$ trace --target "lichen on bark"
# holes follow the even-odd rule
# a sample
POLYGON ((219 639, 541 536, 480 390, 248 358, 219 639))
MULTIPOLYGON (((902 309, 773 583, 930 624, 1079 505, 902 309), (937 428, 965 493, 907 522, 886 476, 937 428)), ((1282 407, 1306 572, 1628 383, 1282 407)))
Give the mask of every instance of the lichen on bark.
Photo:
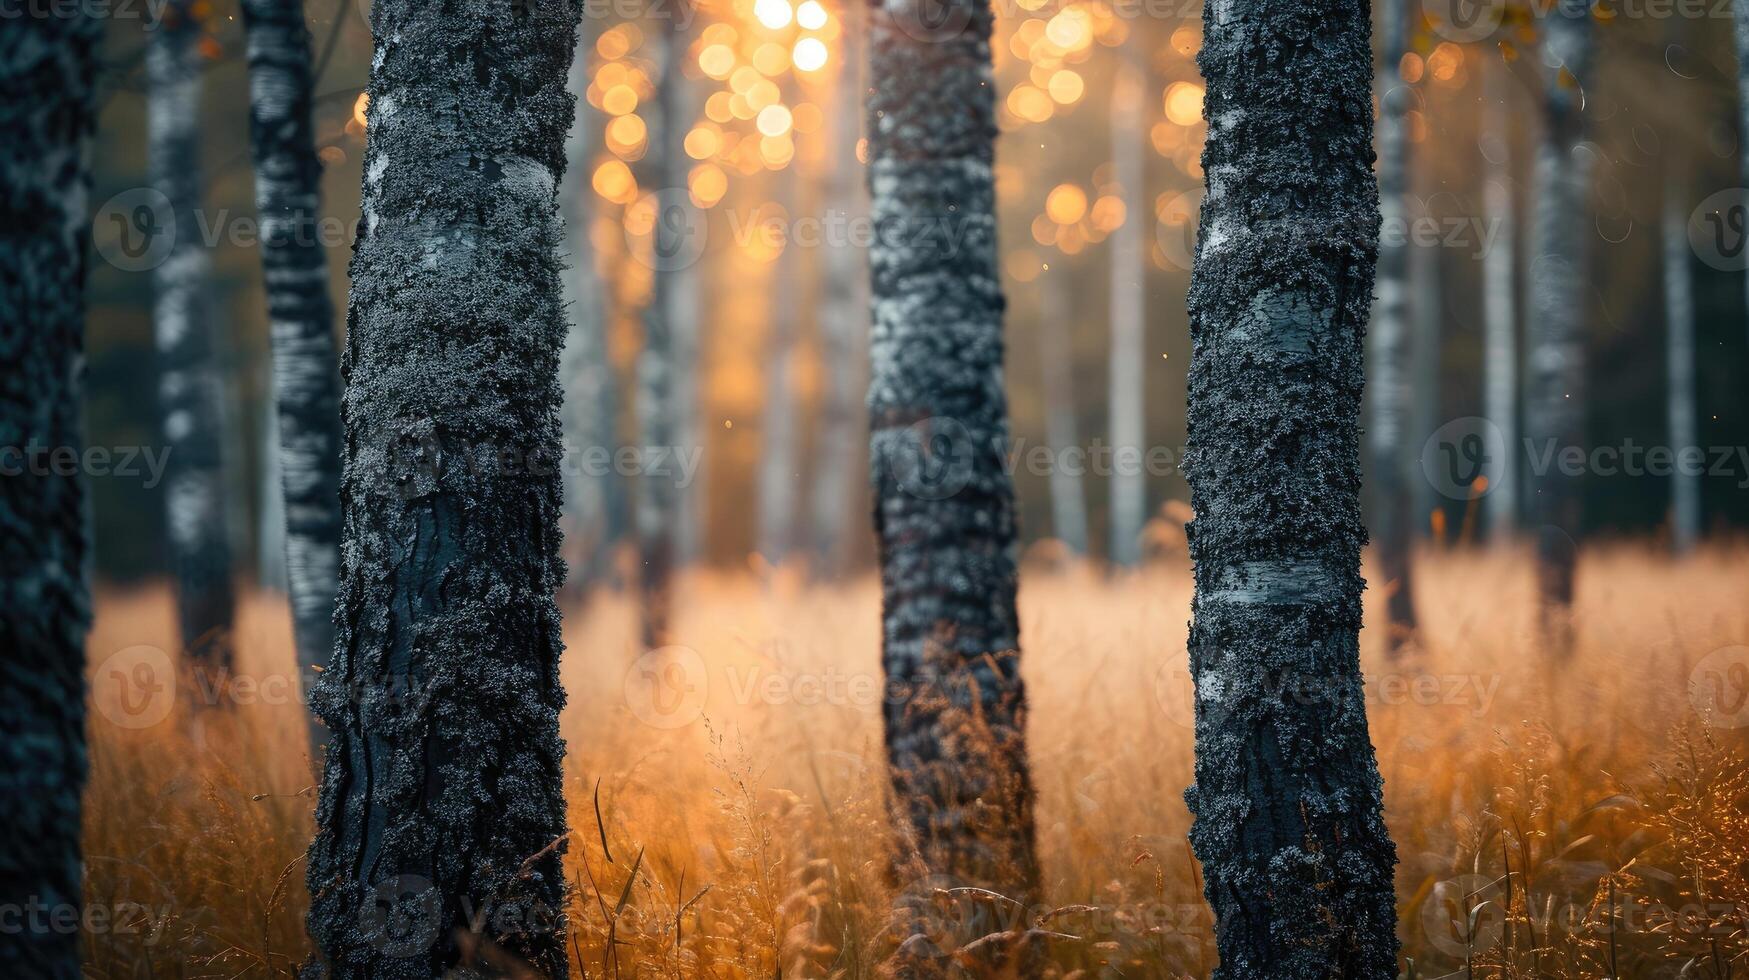
POLYGON ((1189 657, 1197 694, 1195 786, 1185 794, 1194 818, 1191 837, 1215 916, 1220 980, 1386 980, 1397 975, 1393 872, 1396 856, 1382 819, 1382 786, 1368 732, 1357 650, 1361 623, 1359 421, 1363 389, 1362 346, 1377 254, 1379 210, 1373 173, 1369 5, 1359 0, 1326 3, 1220 0, 1206 7, 1200 65, 1207 82, 1206 192, 1189 302, 1193 347, 1189 381, 1189 445, 1184 465, 1196 515, 1188 529, 1196 579, 1189 657))
POLYGON ((485 969, 469 957, 490 946, 545 976, 564 976, 562 759, 559 613, 553 596, 565 573, 559 555, 559 355, 565 334, 556 194, 574 103, 565 86, 580 9, 574 0, 528 4, 376 0, 361 222, 344 359, 343 548, 335 654, 312 699, 331 734, 309 862, 310 930, 318 948, 311 975, 395 980, 485 969))

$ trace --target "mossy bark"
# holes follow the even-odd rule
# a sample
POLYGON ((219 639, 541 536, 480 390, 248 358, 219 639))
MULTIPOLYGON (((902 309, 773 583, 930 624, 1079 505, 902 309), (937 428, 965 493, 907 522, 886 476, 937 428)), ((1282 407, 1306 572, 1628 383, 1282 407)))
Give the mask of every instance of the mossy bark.
POLYGON ((871 12, 867 119, 871 212, 878 235, 870 254, 873 312, 869 403, 874 509, 883 591, 883 664, 893 696, 885 708, 885 738, 900 825, 926 872, 1030 902, 1037 893, 1032 786, 1026 759, 1026 696, 1020 673, 1016 591, 1016 524, 1012 485, 1005 463, 1009 427, 1003 385, 1003 299, 997 266, 993 158, 996 129, 990 42, 992 12, 987 0, 949 0, 923 22, 920 8, 894 1, 871 12))
MULTIPOLYGON (((0 180, 7 190, 0 211, 0 382, 0 647, 8 661, 0 677, 0 771, 0 903, 18 910, 38 902, 58 922, 81 903, 80 796, 86 776, 84 646, 89 620, 87 503, 78 461, 83 447, 80 404, 89 173, 86 152, 95 121, 93 90, 100 23, 76 6, 61 13, 17 19, 0 32, 0 180)), ((0 976, 66 980, 80 977, 79 931, 41 927, 46 918, 28 920, 0 941, 0 976)))
MULTIPOLYGON (((334 597, 338 578, 340 524, 339 485, 340 424, 338 366, 326 250, 319 234, 319 188, 321 173, 311 120, 313 89, 311 47, 302 0, 243 0, 251 94, 250 131, 271 342, 278 459, 284 504, 287 582, 300 675, 308 682, 326 665, 333 646, 334 597)), ((326 731, 313 723, 310 739, 317 758, 326 731)))
POLYGON ((1368 732, 1358 654, 1363 578, 1358 425, 1363 395, 1362 347, 1377 255, 1379 216, 1373 161, 1369 10, 1361 0, 1319 4, 1221 0, 1206 7, 1200 65, 1207 82, 1206 192, 1189 303, 1193 348, 1189 382, 1189 443, 1185 466, 1196 516, 1188 529, 1196 577, 1189 662, 1196 687, 1196 782, 1185 796, 1194 817, 1191 839, 1215 916, 1221 980, 1387 980, 1397 975, 1392 845, 1382 819, 1382 786, 1368 732))
POLYGON ((312 698, 331 734, 308 870, 314 975, 389 980, 486 973, 493 955, 511 956, 541 976, 564 976, 562 754, 559 614, 553 597, 565 574, 559 555, 559 356, 565 332, 556 194, 574 105, 565 87, 580 10, 575 2, 524 4, 376 0, 363 195, 344 363, 343 560, 334 655, 312 698))

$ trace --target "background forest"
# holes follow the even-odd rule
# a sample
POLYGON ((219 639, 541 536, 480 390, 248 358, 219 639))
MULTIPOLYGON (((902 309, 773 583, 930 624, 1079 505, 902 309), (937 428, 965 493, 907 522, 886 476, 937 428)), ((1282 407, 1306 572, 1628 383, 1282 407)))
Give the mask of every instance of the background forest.
MULTIPOLYGON (((1384 207, 1401 262, 1398 382, 1370 390, 1361 425, 1367 515, 1415 572, 1370 561, 1361 657, 1391 836, 1404 975, 1412 977, 1739 977, 1749 973, 1749 575, 1740 526, 1749 522, 1749 423, 1739 68, 1730 5, 1603 4, 1594 11, 1589 71, 1561 82, 1583 105, 1583 192, 1581 441, 1619 454, 1582 463, 1581 521, 1553 532, 1578 564, 1570 638, 1550 643, 1537 591, 1534 447, 1512 448, 1535 364, 1537 153, 1546 123, 1545 10, 1500 1, 1422 0, 1374 9, 1379 119, 1399 118, 1403 152, 1384 207), (1708 472, 1685 479, 1626 459, 1689 445, 1706 448, 1708 472), (1391 455, 1370 442, 1391 412, 1402 420, 1391 455)), ((912 892, 945 946, 985 931, 928 878, 894 881, 884 860, 880 594, 867 474, 868 311, 864 10, 820 0, 713 0, 658 18, 638 4, 586 6, 571 81, 579 109, 557 198, 567 226, 563 432, 568 450, 636 450, 602 471, 565 473, 564 692, 567 944, 579 977, 870 977, 897 942, 890 911, 912 892), (648 584, 650 536, 670 537, 675 579, 657 595, 648 584)), ((1019 601, 1043 906, 1028 917, 1048 951, 1032 972, 1061 977, 1208 977, 1215 961, 1212 918, 1187 840, 1195 710, 1185 648, 1192 592, 1183 461, 1192 329, 1185 309, 1204 183, 1200 4, 1011 0, 995 9, 996 204, 1022 580, 1019 601)), ((241 12, 235 0, 200 0, 189 8, 198 24, 198 179, 223 505, 200 512, 235 586, 234 663, 205 686, 140 686, 180 646, 166 483, 149 467, 90 480, 94 525, 91 774, 84 819, 87 900, 109 919, 80 937, 89 977, 290 976, 309 954, 303 874, 316 791, 290 619, 268 327, 249 140, 250 90, 241 12)), ((135 251, 154 185, 147 155, 152 4, 107 19, 101 52, 86 350, 88 444, 119 449, 161 445, 152 255, 135 251)), ((309 0, 323 239, 332 308, 345 311, 365 172, 372 13, 369 0, 309 0)))

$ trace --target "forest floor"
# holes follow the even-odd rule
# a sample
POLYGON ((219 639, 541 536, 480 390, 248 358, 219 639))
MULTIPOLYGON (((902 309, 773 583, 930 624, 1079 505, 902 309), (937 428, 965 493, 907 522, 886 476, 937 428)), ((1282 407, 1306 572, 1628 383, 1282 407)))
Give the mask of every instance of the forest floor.
MULTIPOLYGON (((1572 654, 1558 663, 1538 647, 1527 554, 1431 550, 1417 564, 1421 639, 1404 658, 1387 660, 1379 628, 1362 633, 1369 710, 1398 854, 1399 933, 1416 978, 1749 976, 1749 632, 1749 545, 1717 546, 1676 562, 1643 545, 1595 546, 1581 564, 1572 654)), ((872 977, 892 943, 880 766, 879 595, 873 579, 818 589, 782 572, 774 576, 693 573, 678 588, 674 649, 640 659, 631 600, 609 593, 566 613, 569 866, 574 882, 567 927, 580 977, 872 977)), ((164 701, 151 671, 175 635, 167 590, 102 590, 90 645, 92 770, 85 811, 88 977, 289 976, 305 956, 303 860, 315 800, 283 599, 256 591, 240 607, 235 675, 164 701), (228 706, 186 722, 186 702, 203 697, 228 706)), ((1028 923, 1052 932, 1050 977, 1207 977, 1214 961, 1211 923, 1186 841, 1193 736, 1185 648, 1191 584, 1182 556, 1115 579, 1079 567, 1026 569, 1020 598, 1045 905, 1028 923)), ((941 898, 941 939, 956 939, 953 899, 941 898)), ((1368 622, 1379 622, 1383 595, 1369 591, 1368 622)))

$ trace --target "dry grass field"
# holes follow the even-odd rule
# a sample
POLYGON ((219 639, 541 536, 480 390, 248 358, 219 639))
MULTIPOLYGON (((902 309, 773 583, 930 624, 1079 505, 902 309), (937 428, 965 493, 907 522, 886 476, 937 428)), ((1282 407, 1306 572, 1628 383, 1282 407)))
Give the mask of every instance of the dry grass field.
MULTIPOLYGON (((1718 547, 1677 563, 1642 545, 1596 546, 1581 566, 1575 650, 1558 664, 1537 647, 1525 555, 1461 550, 1423 554, 1417 591, 1425 639, 1400 662, 1386 662, 1378 629, 1362 634, 1371 718, 1401 863, 1397 879, 1404 953, 1416 978, 1749 977, 1749 647, 1749 549, 1718 547)), ((675 648, 640 658, 630 601, 609 594, 566 612, 571 900, 567 918, 575 971, 586 977, 859 977, 875 975, 891 943, 886 911, 900 886, 938 898, 944 948, 957 941, 953 894, 890 880, 881 797, 877 586, 870 580, 820 589, 782 571, 770 576, 694 573, 681 583, 675 648)), ((173 627, 167 591, 103 592, 92 638, 92 773, 86 803, 87 973, 96 978, 290 976, 305 955, 303 861, 314 798, 283 602, 255 593, 240 611, 236 676, 178 688, 160 682, 173 627)), ((1081 567, 1028 567, 1020 603, 1046 907, 1028 911, 1027 924, 1049 933, 1050 977, 1206 977, 1213 964, 1212 927, 1186 841, 1192 736, 1184 647, 1191 590, 1181 557, 1114 581, 1081 567)))

